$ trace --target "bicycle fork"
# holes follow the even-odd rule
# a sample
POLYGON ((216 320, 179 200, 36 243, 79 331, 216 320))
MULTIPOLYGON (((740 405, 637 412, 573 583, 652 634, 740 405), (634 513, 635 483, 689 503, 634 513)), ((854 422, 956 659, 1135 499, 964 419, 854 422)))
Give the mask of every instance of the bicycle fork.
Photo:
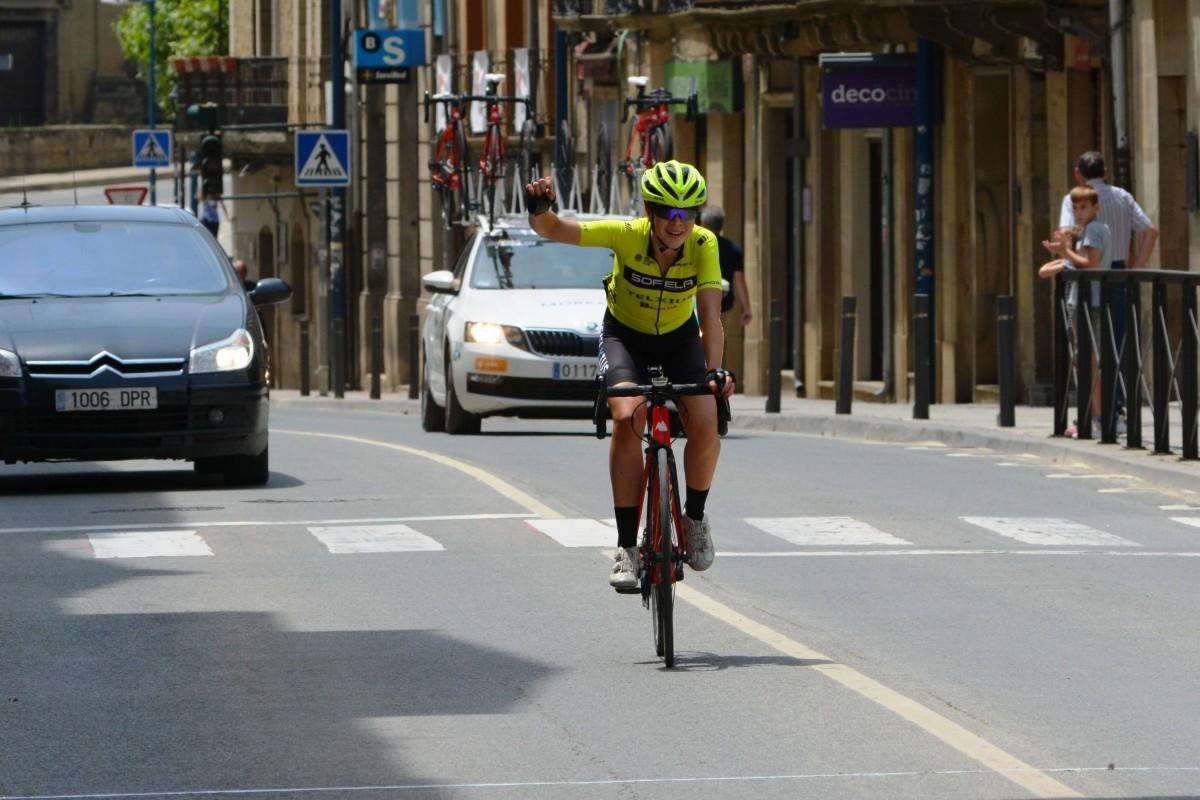
POLYGON ((644 605, 648 607, 652 586, 665 582, 672 583, 683 579, 683 562, 687 547, 685 530, 682 524, 676 464, 670 448, 671 426, 669 409, 664 406, 653 406, 649 409, 652 441, 646 448, 644 485, 651 488, 643 499, 646 527, 643 539, 641 591, 644 605), (671 548, 669 558, 663 559, 661 536, 671 537, 671 528, 675 531, 677 540, 671 548), (665 461, 666 469, 661 469, 660 464, 665 461), (661 508, 664 501, 668 504, 666 509, 661 508))

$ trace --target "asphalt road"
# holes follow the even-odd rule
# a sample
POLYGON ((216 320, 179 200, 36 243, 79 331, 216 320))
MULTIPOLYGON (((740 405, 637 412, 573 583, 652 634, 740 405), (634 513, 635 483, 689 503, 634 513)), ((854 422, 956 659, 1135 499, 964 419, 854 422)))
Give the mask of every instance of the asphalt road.
POLYGON ((490 421, 482 437, 423 434, 414 416, 276 408, 272 418, 272 479, 268 487, 232 490, 179 464, 0 465, 0 797, 443 798, 849 798, 1200 797, 1197 561, 1200 508, 1192 494, 1011 453, 751 432, 729 436, 710 506, 719 558, 710 572, 688 574, 678 593, 675 670, 654 656, 649 612, 606 586, 611 536, 605 445, 581 422, 490 421))

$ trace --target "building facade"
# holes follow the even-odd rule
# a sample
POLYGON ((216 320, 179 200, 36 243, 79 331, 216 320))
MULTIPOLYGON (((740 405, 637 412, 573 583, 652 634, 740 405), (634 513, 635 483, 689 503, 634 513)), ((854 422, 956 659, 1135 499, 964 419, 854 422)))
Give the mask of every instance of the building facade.
POLYGON ((677 92, 698 89, 702 112, 693 120, 673 116, 674 156, 698 164, 727 215, 726 233, 744 247, 753 318, 747 328, 727 331, 732 362, 750 393, 766 392, 772 322, 777 319, 786 389, 808 396, 831 396, 846 345, 858 398, 905 402, 912 398, 914 297, 925 293, 933 304, 933 402, 954 403, 989 398, 997 386, 997 297, 1015 298, 1018 401, 1046 403, 1050 384, 1051 286, 1035 276, 1079 152, 1096 148, 1107 156, 1111 181, 1130 189, 1162 232, 1150 267, 1200 271, 1195 131, 1200 130, 1200 0, 972 0, 733 2, 694 0, 453 0, 341 4, 338 29, 331 0, 230 0, 231 56, 279 60, 286 70, 286 121, 292 128, 227 131, 226 150, 233 172, 233 247, 257 276, 279 274, 297 288, 290 310, 280 305, 270 321, 279 385, 300 383, 302 323, 308 326, 307 360, 314 386, 329 391, 339 356, 346 386, 368 386, 376 327, 381 331, 383 390, 403 391, 420 375, 409 346, 423 305, 419 275, 447 264, 465 237, 462 226, 443 227, 427 169, 436 122, 426 120, 422 100, 426 91, 472 92, 482 67, 509 74, 509 92, 523 69, 534 101, 537 159, 545 170, 569 153, 583 205, 590 203, 596 163, 621 158, 628 133, 624 105, 633 75, 677 92), (343 87, 353 180, 346 192, 344 242, 329 242, 324 192, 296 189, 292 129, 329 125, 334 87, 343 87), (373 85, 331 79, 331 31, 414 26, 424 32, 429 65, 412 69, 408 81, 373 85), (914 117, 839 120, 834 95, 870 101, 875 84, 853 84, 864 65, 908 76, 896 91, 917 96, 914 117), (840 341, 845 297, 856 300, 855 341, 840 341), (345 337, 333 336, 331 320, 345 317, 345 337), (330 304, 344 285, 341 312, 330 304))

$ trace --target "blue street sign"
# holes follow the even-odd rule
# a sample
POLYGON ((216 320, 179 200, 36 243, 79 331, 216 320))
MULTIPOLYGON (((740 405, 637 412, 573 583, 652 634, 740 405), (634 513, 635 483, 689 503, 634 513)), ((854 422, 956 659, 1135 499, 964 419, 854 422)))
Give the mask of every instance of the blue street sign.
POLYGON ((349 133, 345 130, 318 130, 314 131, 297 131, 295 138, 295 182, 298 187, 316 186, 321 187, 344 187, 350 185, 349 133))
POLYGON ((172 140, 172 132, 168 129, 148 129, 133 131, 133 167, 138 168, 158 168, 171 166, 172 140))
POLYGON ((362 83, 405 82, 409 79, 409 67, 426 65, 425 32, 419 29, 403 30, 357 30, 355 40, 355 63, 357 79, 362 83))

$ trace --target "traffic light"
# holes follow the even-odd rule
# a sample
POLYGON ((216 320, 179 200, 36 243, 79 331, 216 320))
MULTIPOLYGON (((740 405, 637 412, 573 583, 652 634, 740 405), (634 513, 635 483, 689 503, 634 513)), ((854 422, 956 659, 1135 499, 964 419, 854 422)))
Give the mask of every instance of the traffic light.
POLYGON ((221 135, 210 131, 202 136, 199 143, 198 162, 203 189, 204 193, 211 195, 221 195, 223 191, 223 145, 221 135))

